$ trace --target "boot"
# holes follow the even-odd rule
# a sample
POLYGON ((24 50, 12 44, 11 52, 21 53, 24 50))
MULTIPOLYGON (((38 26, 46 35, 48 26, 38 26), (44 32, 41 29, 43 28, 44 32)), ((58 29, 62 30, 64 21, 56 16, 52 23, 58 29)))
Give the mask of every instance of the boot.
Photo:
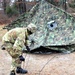
POLYGON ((14 70, 12 71, 11 71, 10 75, 16 75, 14 70))
POLYGON ((18 73, 22 74, 26 74, 27 72, 28 71, 21 68, 22 67, 17 67, 16 72, 16 73, 20 74, 18 73))
POLYGON ((25 61, 25 59, 22 55, 20 56, 19 57, 20 61, 25 61))

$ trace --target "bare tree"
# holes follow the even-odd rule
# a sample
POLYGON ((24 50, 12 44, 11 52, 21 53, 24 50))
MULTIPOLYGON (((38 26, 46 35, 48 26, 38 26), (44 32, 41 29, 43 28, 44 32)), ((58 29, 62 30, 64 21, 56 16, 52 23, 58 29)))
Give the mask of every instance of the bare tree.
POLYGON ((26 1, 24 0, 18 0, 18 9, 20 13, 21 14, 25 12, 26 12, 26 1))
POLYGON ((3 0, 3 4, 4 14, 6 11, 6 0, 3 0))

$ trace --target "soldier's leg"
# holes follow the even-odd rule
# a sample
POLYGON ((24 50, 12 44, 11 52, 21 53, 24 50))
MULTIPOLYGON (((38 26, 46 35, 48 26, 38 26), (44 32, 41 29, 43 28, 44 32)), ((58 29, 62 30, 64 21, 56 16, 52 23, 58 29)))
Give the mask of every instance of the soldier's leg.
POLYGON ((24 61, 25 60, 22 55, 22 49, 24 45, 24 40, 22 36, 19 36, 16 40, 13 46, 13 48, 15 55, 12 56, 14 60, 13 63, 16 69, 16 73, 20 73, 24 74, 27 73, 27 70, 22 69, 21 66, 22 61, 24 61))
MULTIPOLYGON (((5 41, 1 47, 2 50, 6 50, 10 55, 12 58, 12 53, 14 52, 12 46, 13 48, 13 44, 9 42, 5 41)), ((16 69, 12 66, 11 65, 11 70, 13 68, 13 70, 10 71, 13 73, 9 75, 15 75, 15 70, 14 69, 16 69)))
POLYGON ((9 42, 5 41, 1 47, 2 50, 6 50, 12 48, 13 46, 13 44, 9 42))
POLYGON ((22 69, 21 66, 22 61, 24 61, 25 60, 22 55, 22 49, 24 45, 24 41, 22 40, 24 40, 22 36, 19 36, 16 40, 13 46, 13 51, 15 51, 11 53, 14 53, 12 55, 13 61, 13 65, 11 66, 15 65, 14 66, 16 69, 16 73, 22 73, 23 74, 27 73, 27 70, 22 69))
POLYGON ((23 62, 25 60, 22 55, 22 52, 19 50, 13 50, 16 52, 13 53, 12 51, 11 57, 12 55, 12 60, 11 71, 10 75, 14 75, 16 71, 16 73, 19 73, 26 74, 27 72, 27 70, 23 70, 21 67, 22 60, 23 62))

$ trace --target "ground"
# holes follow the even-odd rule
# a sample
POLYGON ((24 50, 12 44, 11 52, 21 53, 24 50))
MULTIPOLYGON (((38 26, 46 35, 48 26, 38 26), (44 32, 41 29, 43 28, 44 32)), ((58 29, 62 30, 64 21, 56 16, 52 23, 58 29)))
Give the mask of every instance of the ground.
MULTIPOLYGON (((24 53, 23 55, 25 58, 25 62, 22 63, 22 67, 27 70, 28 70, 28 73, 25 75, 75 75, 75 52, 68 54, 58 53, 44 54, 30 54, 24 53)), ((0 49, 0 75, 11 75, 9 74, 10 72, 11 58, 7 51, 4 51, 0 49)), ((2 27, 5 25, 1 25, 3 26, 0 26, 0 47, 2 43, 1 39, 2 37, 7 31, 2 29, 2 27)), ((20 74, 18 75, 23 75, 21 74, 20 74)))

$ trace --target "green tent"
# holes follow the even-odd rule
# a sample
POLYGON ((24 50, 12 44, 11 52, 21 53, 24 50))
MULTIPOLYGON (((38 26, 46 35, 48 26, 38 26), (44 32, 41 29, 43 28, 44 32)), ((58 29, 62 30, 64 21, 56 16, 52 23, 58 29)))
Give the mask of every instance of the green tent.
POLYGON ((42 46, 47 48, 51 50, 57 50, 65 52, 67 51, 68 52, 73 51, 75 50, 74 48, 75 44, 74 46, 75 42, 74 44, 75 38, 74 39, 75 35, 75 22, 74 17, 70 14, 59 8, 51 4, 46 0, 42 0, 34 6, 30 11, 30 12, 26 14, 26 13, 21 15, 18 19, 12 22, 12 23, 5 27, 5 28, 9 30, 10 29, 17 27, 25 27, 30 23, 34 23, 37 27, 38 28, 36 32, 28 38, 31 40, 33 39, 36 42, 32 45, 29 45, 30 49, 32 50, 38 48, 42 46))

